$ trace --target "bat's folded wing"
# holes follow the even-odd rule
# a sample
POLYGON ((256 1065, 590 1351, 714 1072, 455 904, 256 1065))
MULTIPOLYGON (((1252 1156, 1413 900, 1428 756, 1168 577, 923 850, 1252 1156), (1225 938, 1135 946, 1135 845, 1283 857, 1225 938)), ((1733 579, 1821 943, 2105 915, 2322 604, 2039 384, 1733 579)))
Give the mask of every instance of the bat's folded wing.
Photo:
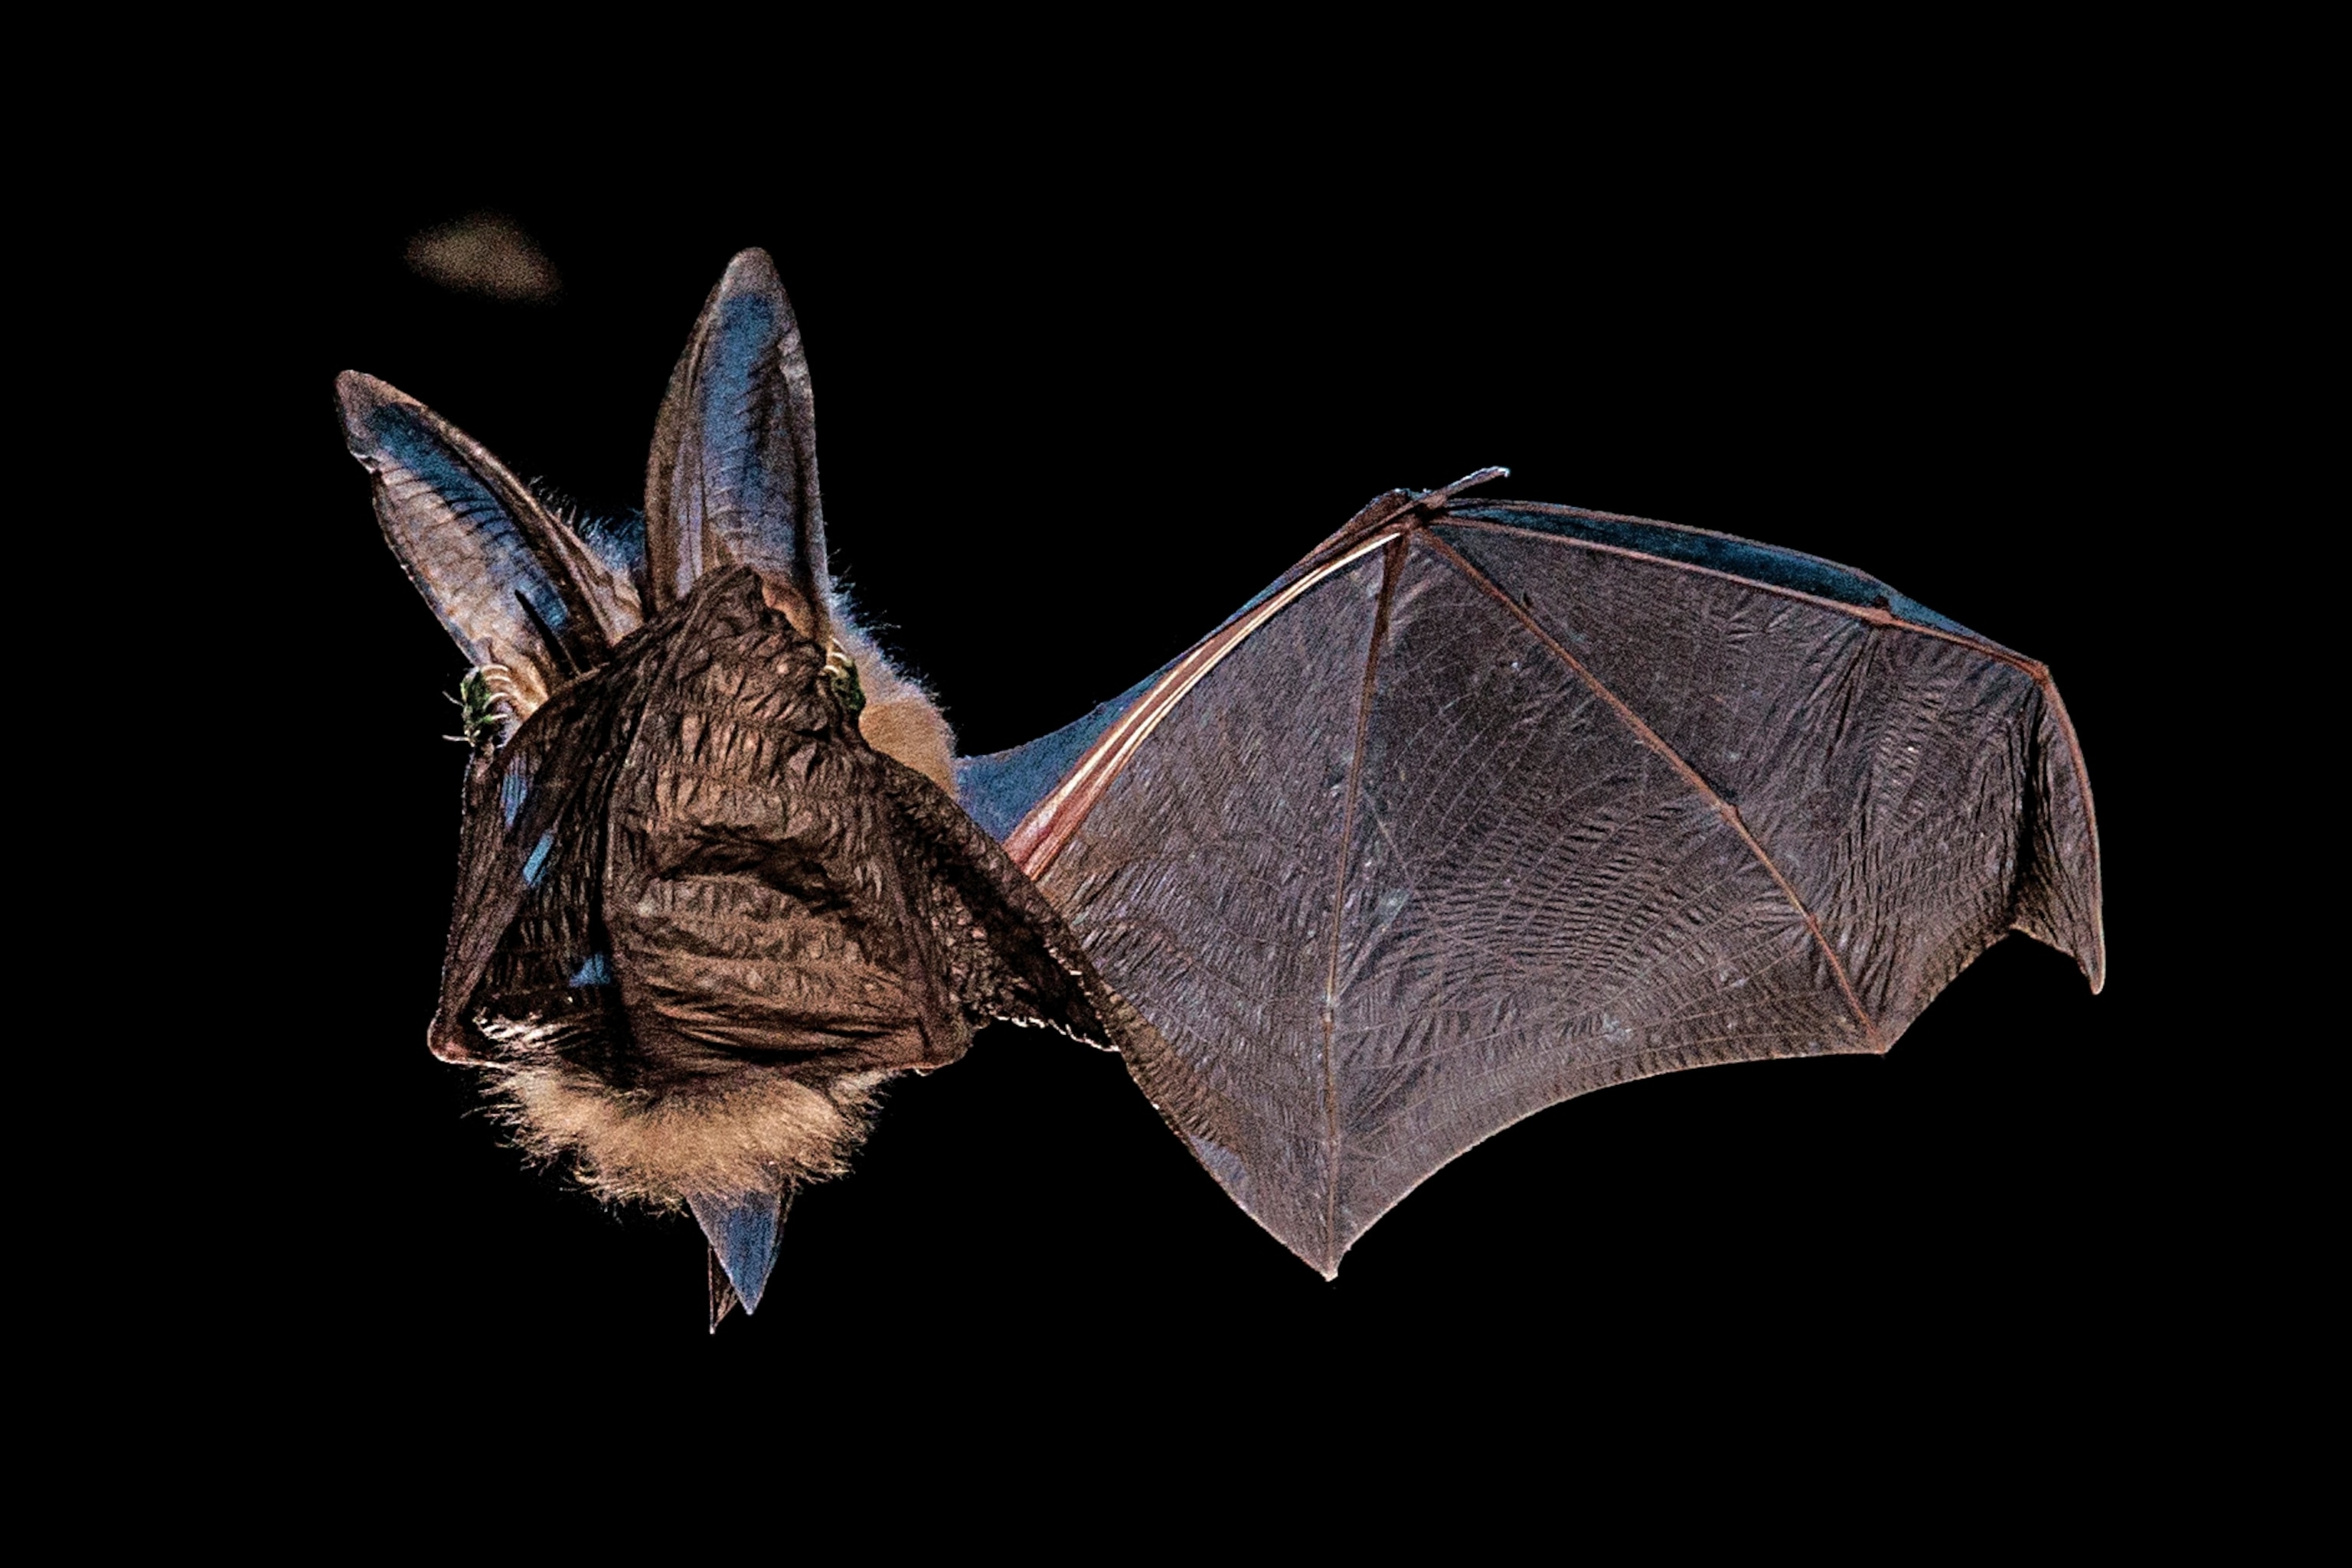
POLYGON ((2095 988, 2103 970, 2092 804, 2071 729, 2045 670, 1853 571, 1712 533, 1532 504, 1454 502, 1397 493, 1383 498, 1182 660, 1060 736, 964 766, 967 793, 1076 931, 1096 965, 1165 1041, 1148 1087, 1205 1166, 1274 1235, 1326 1274, 1377 1217, 1454 1155, 1525 1115, 1589 1089, 1675 1068, 1783 1056, 1883 1051, 1950 978, 2012 928, 2074 955, 2095 988))

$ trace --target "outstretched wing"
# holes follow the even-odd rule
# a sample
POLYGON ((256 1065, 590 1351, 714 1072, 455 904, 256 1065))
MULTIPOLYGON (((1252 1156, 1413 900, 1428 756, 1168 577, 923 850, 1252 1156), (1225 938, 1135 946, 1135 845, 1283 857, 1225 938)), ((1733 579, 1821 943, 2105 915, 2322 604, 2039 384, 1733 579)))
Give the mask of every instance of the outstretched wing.
POLYGON ((1243 1208, 1327 1276, 1364 1230, 1422 1180, 1475 1142, 1531 1112, 1591 1089, 1680 1068, 1782 1056, 1884 1051, 1959 969, 2012 928, 2069 952, 2096 987, 2103 973, 2096 844, 2087 783, 2064 711, 2045 669, 1844 567, 1717 534, 1547 505, 1456 501, 1451 492, 1382 497, 1214 635, 1139 689, 1032 746, 962 764, 969 804, 1066 913, 1098 968, 1165 1038, 1152 1094, 1243 1208), (1220 1105, 1220 1126, 1185 1121, 1192 1103, 1220 1105))

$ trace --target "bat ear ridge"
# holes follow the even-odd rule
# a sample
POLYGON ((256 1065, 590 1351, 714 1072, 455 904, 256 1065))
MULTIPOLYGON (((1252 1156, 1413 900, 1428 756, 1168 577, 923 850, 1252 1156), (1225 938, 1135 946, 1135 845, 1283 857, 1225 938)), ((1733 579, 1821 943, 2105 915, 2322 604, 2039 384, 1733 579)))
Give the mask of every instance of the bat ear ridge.
POLYGON ((797 321, 771 258, 756 247, 737 254, 707 300, 665 395, 648 459, 646 513, 655 609, 665 609, 682 599, 700 576, 730 563, 750 566, 770 587, 771 603, 820 646, 827 639, 831 590, 816 468, 812 384, 797 321))
POLYGON ((347 448, 371 477, 378 521, 405 571, 472 665, 503 667, 511 679, 516 718, 526 717, 564 680, 604 662, 613 647, 640 619, 640 605, 630 581, 597 558, 541 497, 479 443, 419 401, 373 376, 347 369, 336 379, 336 397, 347 448))

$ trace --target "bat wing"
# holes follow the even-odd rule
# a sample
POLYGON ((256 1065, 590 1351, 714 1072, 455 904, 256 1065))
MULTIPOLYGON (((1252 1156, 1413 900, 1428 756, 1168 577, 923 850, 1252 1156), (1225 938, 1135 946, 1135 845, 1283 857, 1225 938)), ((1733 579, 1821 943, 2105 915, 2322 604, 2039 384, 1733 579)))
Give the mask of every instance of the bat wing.
POLYGON ((2020 930, 2075 957, 2095 990, 2103 975, 2096 839, 2087 784, 2071 727, 2046 670, 1853 571, 1717 534, 1549 505, 1456 500, 1455 488, 1381 498, 1192 652, 1120 699, 1027 748, 961 763, 966 802, 1065 913, 1096 964, 1164 1041, 1146 1089, 1227 1193, 1286 1246, 1326 1275, 1377 1217, 1454 1155, 1528 1114, 1589 1089, 1677 1068, 1764 1058, 1885 1050, 1940 988, 2007 931, 2020 930))
POLYGON ((566 685, 495 754, 478 755, 468 770, 459 853, 458 884, 444 959, 441 993, 427 1040, 435 1055, 457 1063, 486 1059, 472 1004, 487 985, 509 1014, 544 1017, 561 1028, 569 1053, 589 1058, 625 1048, 630 1028, 617 992, 612 942, 599 912, 609 836, 607 810, 616 775, 626 763, 641 721, 645 689, 660 674, 659 647, 636 641, 588 678, 566 685))

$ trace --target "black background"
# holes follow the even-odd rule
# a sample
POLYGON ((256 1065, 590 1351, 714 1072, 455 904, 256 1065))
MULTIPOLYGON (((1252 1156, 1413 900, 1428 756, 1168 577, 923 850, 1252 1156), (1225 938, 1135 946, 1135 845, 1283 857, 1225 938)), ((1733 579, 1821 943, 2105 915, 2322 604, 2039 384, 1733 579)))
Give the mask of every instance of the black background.
POLYGON ((907 179, 587 189, 422 162, 291 202, 275 219, 260 287, 230 289, 269 461, 235 550, 286 612, 233 631, 216 677, 238 693, 256 812, 221 835, 232 884, 265 911, 238 944, 221 1015, 251 1037, 247 1199, 211 1206, 208 1247, 274 1261, 194 1279, 322 1367, 446 1369, 527 1383, 566 1357, 598 1357, 618 1375, 730 1388, 1060 1386, 1175 1406, 1259 1391, 1275 1405, 1405 1383, 1445 1397, 1511 1400, 1541 1384, 1744 1366, 1885 1398, 2032 1373, 2045 1386, 2121 1372, 2161 1221, 2136 1110, 2142 1061, 2186 1024, 2158 989, 2155 806, 2130 557, 2157 440, 2134 416, 2149 394, 2139 237, 2126 186, 1961 152, 1913 165, 1614 181, 1597 171, 1276 170, 1244 191, 1165 171, 1100 181, 1020 156, 907 179), (425 1052, 455 860, 462 750, 442 740, 462 662, 385 550, 333 417, 331 381, 344 367, 379 374, 593 509, 636 505, 655 408, 698 308, 733 250, 773 254, 807 335, 835 568, 902 660, 934 683, 968 752, 1009 746, 1069 720, 1180 652, 1379 491, 1509 464, 1487 493, 1622 511, 1727 531, 1849 563, 2051 667, 2075 718, 2100 809, 2113 978, 2095 999, 2067 959, 2012 937, 1958 978, 1888 1056, 1758 1064, 1657 1079, 1572 1101, 1503 1132, 1440 1173, 1370 1231, 1328 1285, 1263 1233, 1192 1163, 1110 1058, 1033 1034, 993 1030, 953 1069, 896 1088, 854 1174, 799 1201, 762 1310, 705 1337, 701 1239, 688 1218, 612 1212, 506 1149, 462 1073, 425 1052), (483 207, 509 213, 539 238, 564 279, 553 304, 503 304, 447 293, 405 269, 414 231, 483 207))

